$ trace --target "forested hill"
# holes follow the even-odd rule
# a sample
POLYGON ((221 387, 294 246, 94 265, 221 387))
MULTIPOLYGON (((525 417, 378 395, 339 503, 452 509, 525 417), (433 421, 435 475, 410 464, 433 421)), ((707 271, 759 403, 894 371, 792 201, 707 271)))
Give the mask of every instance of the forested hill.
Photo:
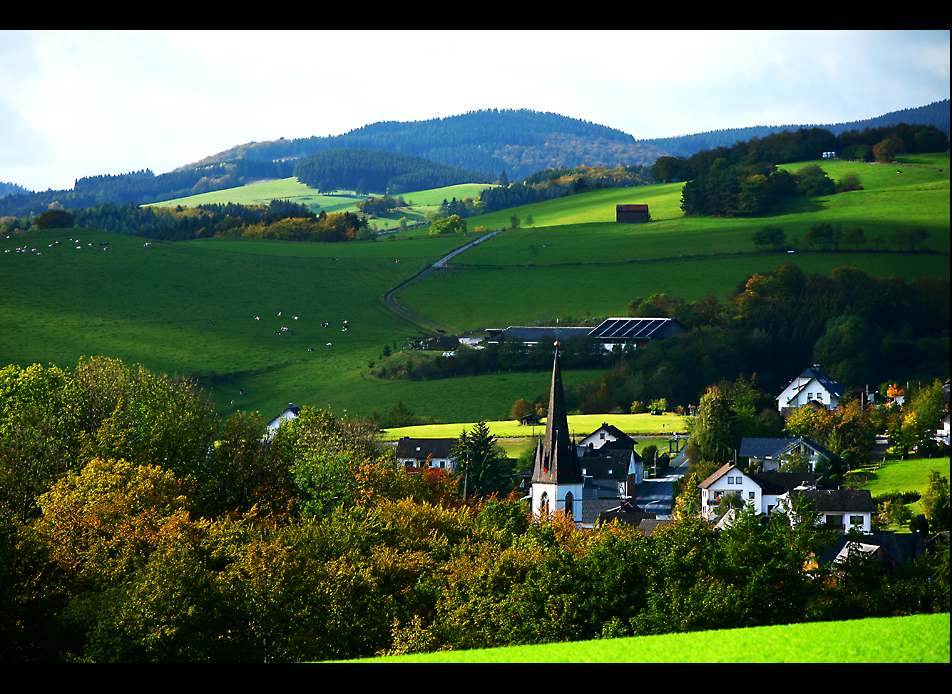
POLYGON ((633 136, 616 129, 548 112, 491 109, 475 111, 450 117, 408 122, 376 122, 337 136, 313 137, 244 144, 196 163, 207 164, 243 158, 272 161, 293 158, 302 158, 319 151, 338 148, 366 148, 410 154, 458 168, 499 174, 504 170, 510 180, 520 180, 540 170, 569 168, 581 165, 605 166, 650 164, 665 152, 654 146, 636 142, 633 136))
POLYGON ((342 188, 356 191, 360 194, 371 192, 386 192, 394 195, 411 191, 455 185, 463 183, 493 183, 497 176, 483 172, 466 170, 411 155, 387 151, 357 148, 338 148, 331 150, 320 151, 301 159, 294 169, 294 174, 300 182, 323 192, 342 188))
POLYGON ((864 120, 831 124, 757 126, 719 130, 674 137, 639 140, 638 142, 650 147, 659 149, 670 155, 687 157, 705 150, 712 150, 718 147, 730 147, 737 142, 745 142, 783 131, 794 131, 819 127, 837 136, 850 131, 860 131, 896 125, 902 123, 913 125, 933 125, 947 135, 950 135, 950 100, 946 99, 925 106, 891 112, 878 117, 864 120))

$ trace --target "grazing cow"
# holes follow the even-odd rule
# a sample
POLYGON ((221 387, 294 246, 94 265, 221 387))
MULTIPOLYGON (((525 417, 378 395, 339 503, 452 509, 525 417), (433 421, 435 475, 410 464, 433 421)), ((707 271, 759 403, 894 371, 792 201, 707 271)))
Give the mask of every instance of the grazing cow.
POLYGON ((308 348, 307 352, 308 351, 309 352, 313 352, 313 348, 308 348))
POLYGON ((293 320, 298 320, 298 316, 293 316, 293 320))
POLYGON ((332 343, 328 342, 327 344, 326 342, 326 346, 330 347, 331 345, 332 347, 332 343))

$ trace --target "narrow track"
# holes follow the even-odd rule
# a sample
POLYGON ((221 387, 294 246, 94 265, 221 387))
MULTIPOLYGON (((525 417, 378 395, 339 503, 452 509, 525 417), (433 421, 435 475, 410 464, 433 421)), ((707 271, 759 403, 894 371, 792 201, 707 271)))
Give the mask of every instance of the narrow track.
POLYGON ((447 262, 455 256, 500 233, 503 230, 497 230, 481 237, 457 249, 419 272, 415 275, 389 291, 382 298, 383 304, 412 326, 436 334, 448 334, 453 332, 446 327, 437 324, 411 311, 399 303, 397 296, 399 292, 421 280, 437 269, 445 267, 447 262))

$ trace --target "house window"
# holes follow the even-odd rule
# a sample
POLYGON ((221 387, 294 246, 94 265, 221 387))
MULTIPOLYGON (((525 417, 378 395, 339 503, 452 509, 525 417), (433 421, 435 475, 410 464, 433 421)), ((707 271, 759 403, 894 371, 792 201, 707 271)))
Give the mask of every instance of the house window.
POLYGON ((751 491, 748 495, 749 500, 755 500, 755 492, 751 491))
POLYGON ((858 515, 860 516, 850 516, 850 525, 864 525, 865 520, 864 516, 858 515))
POLYGON ((549 505, 547 492, 544 492, 541 494, 539 507, 541 512, 544 514, 548 514, 549 510, 549 505))
POLYGON ((813 394, 812 392, 808 392, 807 395, 807 400, 809 401, 813 400, 813 394))

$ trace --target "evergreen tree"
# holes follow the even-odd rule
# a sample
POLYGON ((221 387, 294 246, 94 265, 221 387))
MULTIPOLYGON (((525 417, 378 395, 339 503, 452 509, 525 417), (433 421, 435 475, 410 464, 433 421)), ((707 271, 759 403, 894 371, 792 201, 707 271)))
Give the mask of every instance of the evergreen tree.
POLYGON ((475 496, 488 496, 495 493, 504 495, 509 493, 514 487, 514 473, 505 452, 496 442, 495 436, 490 433, 488 425, 482 419, 468 432, 463 429, 454 452, 456 460, 456 469, 460 474, 461 493, 467 498, 475 496))

